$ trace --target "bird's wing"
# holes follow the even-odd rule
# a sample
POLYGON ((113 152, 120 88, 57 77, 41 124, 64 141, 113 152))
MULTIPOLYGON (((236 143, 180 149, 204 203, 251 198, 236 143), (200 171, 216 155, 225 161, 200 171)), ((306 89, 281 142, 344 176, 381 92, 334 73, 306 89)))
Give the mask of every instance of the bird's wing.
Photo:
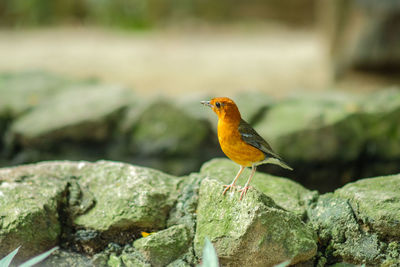
POLYGON ((250 145, 255 147, 259 149, 266 154, 266 156, 275 158, 281 160, 282 160, 272 149, 268 143, 250 126, 247 122, 242 119, 240 122, 238 130, 241 136, 242 140, 249 144, 250 145))
POLYGON ((270 163, 275 164, 287 169, 292 170, 293 170, 289 165, 282 160, 280 156, 275 153, 267 142, 250 126, 247 122, 242 119, 240 122, 238 129, 239 132, 243 141, 244 141, 248 144, 259 149, 263 152, 264 152, 266 156, 266 160, 263 161, 263 163, 270 163))

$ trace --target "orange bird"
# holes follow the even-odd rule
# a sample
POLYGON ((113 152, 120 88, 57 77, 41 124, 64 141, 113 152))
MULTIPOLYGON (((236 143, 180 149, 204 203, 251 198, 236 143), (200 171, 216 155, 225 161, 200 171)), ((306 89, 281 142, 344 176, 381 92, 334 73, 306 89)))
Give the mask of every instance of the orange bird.
POLYGON ((223 195, 230 189, 234 187, 237 180, 243 171, 245 167, 252 167, 251 173, 245 185, 245 187, 239 190, 241 192, 240 201, 244 196, 249 188, 249 184, 254 174, 257 166, 261 164, 270 163, 278 165, 289 170, 294 170, 289 166, 275 153, 267 142, 245 121, 242 118, 237 106, 231 99, 224 97, 218 97, 208 101, 201 101, 202 104, 210 107, 218 116, 218 139, 222 150, 228 158, 240 165, 240 169, 230 185, 224 185, 225 189, 223 195))

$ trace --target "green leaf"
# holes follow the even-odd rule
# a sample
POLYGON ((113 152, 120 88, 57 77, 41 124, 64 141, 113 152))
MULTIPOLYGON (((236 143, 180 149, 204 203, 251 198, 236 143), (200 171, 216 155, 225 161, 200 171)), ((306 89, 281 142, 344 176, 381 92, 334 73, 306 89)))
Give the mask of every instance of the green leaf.
POLYGON ((17 253, 21 246, 20 246, 17 248, 9 254, 2 259, 0 261, 0 267, 8 267, 13 259, 14 257, 17 253))
POLYGON ((57 247, 55 247, 27 261, 20 265, 18 266, 21 267, 30 267, 42 261, 46 258, 52 253, 59 248, 57 247))
POLYGON ((205 241, 205 245, 204 243, 202 262, 201 267, 219 267, 218 257, 216 251, 214 247, 208 238, 206 236, 205 241))
POLYGON ((291 260, 286 260, 288 261, 285 261, 279 264, 273 266, 276 267, 285 267, 289 266, 289 265, 291 262, 291 260))

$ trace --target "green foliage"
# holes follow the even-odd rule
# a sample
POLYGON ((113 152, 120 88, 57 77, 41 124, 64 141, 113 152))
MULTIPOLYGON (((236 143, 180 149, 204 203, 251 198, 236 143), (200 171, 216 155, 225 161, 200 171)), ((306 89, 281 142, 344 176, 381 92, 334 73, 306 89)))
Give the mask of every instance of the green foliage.
POLYGON ((219 266, 218 257, 216 251, 214 247, 208 238, 206 236, 203 250, 202 265, 201 263, 200 267, 217 267, 219 266))
POLYGON ((0 5, 0 25, 4 26, 23 27, 71 23, 78 24, 93 23, 98 25, 113 26, 132 29, 141 29, 156 26, 162 26, 169 22, 181 24, 183 20, 203 20, 213 22, 221 22, 239 20, 280 19, 298 22, 309 22, 313 19, 310 7, 315 0, 288 1, 267 0, 234 1, 224 0, 217 1, 211 0, 1 0, 0 5))
MULTIPOLYGON (((47 258, 48 256, 56 250, 59 248, 57 247, 55 247, 27 261, 20 265, 18 266, 21 267, 31 267, 47 258)), ((0 267, 8 267, 15 256, 18 252, 20 248, 19 246, 18 248, 13 251, 5 257, 4 258, 0 260, 0 267)))

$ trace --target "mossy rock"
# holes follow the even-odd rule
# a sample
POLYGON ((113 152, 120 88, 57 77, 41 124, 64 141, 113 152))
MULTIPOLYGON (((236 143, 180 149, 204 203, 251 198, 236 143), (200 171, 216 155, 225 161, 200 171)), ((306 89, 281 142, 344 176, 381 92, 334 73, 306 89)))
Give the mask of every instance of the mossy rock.
POLYGON ((355 214, 356 218, 362 222, 365 227, 371 228, 371 231, 378 233, 383 238, 394 238, 399 239, 400 237, 400 174, 359 180, 357 182, 351 183, 335 191, 335 196, 348 200, 355 214))
POLYGON ((333 92, 322 93, 314 95, 307 94, 291 97, 276 103, 270 107, 263 117, 254 125, 255 129, 267 140, 277 152, 290 162, 298 163, 311 162, 349 162, 357 160, 361 155, 381 159, 397 159, 400 152, 400 145, 398 141, 400 137, 400 90, 392 88, 364 96, 333 92))
POLYGON ((59 211, 63 205, 67 203, 67 194, 68 180, 63 178, 59 174, 70 171, 73 167, 68 163, 46 163, 29 165, 11 168, 0 168, 0 259, 21 245, 19 252, 16 257, 17 261, 25 260, 31 257, 41 253, 55 246, 59 240, 62 226, 59 211))
POLYGON ((360 264, 364 263, 373 266, 391 266, 389 262, 400 262, 399 223, 400 197, 399 199, 400 178, 399 174, 391 176, 363 179, 353 183, 348 184, 332 193, 330 193, 320 196, 316 202, 309 206, 308 215, 311 224, 318 234, 321 245, 326 248, 324 252, 328 262, 344 261, 353 264, 360 264))
POLYGON ((221 264, 232 266, 271 266, 290 259, 292 264, 309 261, 317 252, 316 236, 313 230, 303 223, 300 218, 293 213, 286 211, 277 205, 272 199, 255 189, 250 188, 243 200, 239 202, 239 195, 233 194, 221 195, 222 183, 206 177, 201 184, 197 216, 197 225, 194 245, 197 256, 201 257, 205 237, 209 238, 215 247, 221 264))
POLYGON ((28 72, 1 74, 0 77, 0 117, 6 116, 14 118, 22 114, 30 109, 46 103, 49 98, 63 90, 65 86, 73 82, 56 75, 39 71, 30 71, 28 72))
POLYGON ((123 87, 91 84, 85 84, 68 87, 54 95, 45 102, 18 118, 11 126, 10 133, 24 146, 34 147, 55 146, 55 142, 66 141, 83 141, 87 140, 94 142, 104 141, 110 137, 116 124, 116 120, 132 98, 132 91, 123 87))
POLYGON ((179 178, 148 168, 135 166, 116 162, 102 161, 92 164, 84 163, 80 166, 79 179, 80 185, 93 194, 96 201, 96 205, 86 213, 79 216, 74 220, 74 224, 79 228, 95 230, 101 233, 129 230, 153 230, 165 228, 168 215, 178 195, 177 190, 177 186, 179 178))
POLYGON ((313 96, 309 95, 293 97, 282 101, 272 106, 266 114, 255 126, 260 135, 270 142, 271 146, 289 162, 314 162, 338 160, 353 160, 359 156, 365 139, 362 125, 356 116, 359 109, 359 99, 345 94, 338 94, 333 94, 317 95, 313 96))
POLYGON ((147 107, 140 116, 133 128, 131 139, 131 150, 135 152, 153 156, 190 155, 199 150, 204 143, 207 137, 209 131, 206 123, 193 117, 186 113, 181 109, 164 101, 156 101, 147 107))

